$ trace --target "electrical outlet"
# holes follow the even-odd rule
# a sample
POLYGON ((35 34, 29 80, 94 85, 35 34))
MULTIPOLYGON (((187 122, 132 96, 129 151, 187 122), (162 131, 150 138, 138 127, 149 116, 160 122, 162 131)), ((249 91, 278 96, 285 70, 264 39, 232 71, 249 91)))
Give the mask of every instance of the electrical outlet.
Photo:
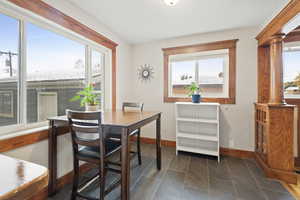
POLYGON ((229 140, 229 145, 230 147, 234 147, 234 140, 232 139, 229 140))

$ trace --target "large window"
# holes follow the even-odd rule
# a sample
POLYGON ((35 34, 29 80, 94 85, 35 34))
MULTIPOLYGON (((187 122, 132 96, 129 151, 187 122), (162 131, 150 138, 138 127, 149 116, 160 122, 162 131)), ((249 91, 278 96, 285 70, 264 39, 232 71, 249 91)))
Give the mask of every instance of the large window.
POLYGON ((188 97, 188 92, 187 88, 193 81, 199 86, 201 95, 204 101, 235 104, 235 58, 236 44, 237 40, 232 40, 228 41, 225 41, 196 45, 163 49, 164 53, 164 64, 165 78, 164 85, 164 102, 191 101, 191 98, 188 97))
POLYGON ((285 46, 283 57, 284 63, 284 94, 285 98, 296 98, 300 99, 300 67, 299 63, 300 55, 300 45, 299 43, 297 44, 288 44, 286 48, 285 46))
POLYGON ((84 87, 85 83, 85 47, 84 45, 66 38, 62 36, 29 23, 26 25, 27 33, 27 73, 26 77, 27 83, 27 122, 45 121, 48 117, 52 117, 56 115, 64 115, 66 109, 73 109, 80 110, 78 102, 70 102, 69 99, 73 97, 78 91, 84 87))
POLYGON ((102 108, 104 96, 102 93, 104 81, 104 64, 108 54, 100 47, 71 33, 55 28, 50 25, 24 21, 23 18, 17 19, 0 13, 0 26, 2 27, 0 31, 0 133, 7 131, 7 125, 16 125, 21 129, 29 126, 44 125, 49 117, 65 115, 66 109, 83 110, 79 102, 71 102, 70 99, 87 84, 93 83, 98 93, 101 93, 100 102, 102 108))
POLYGON ((18 83, 18 75, 19 67, 18 69, 19 45, 19 21, 15 19, 2 14, 0 14, 0 27, 2 27, 0 31, 0 78, 0 126, 16 124, 18 123, 19 114, 18 109, 18 100, 19 96, 18 83))

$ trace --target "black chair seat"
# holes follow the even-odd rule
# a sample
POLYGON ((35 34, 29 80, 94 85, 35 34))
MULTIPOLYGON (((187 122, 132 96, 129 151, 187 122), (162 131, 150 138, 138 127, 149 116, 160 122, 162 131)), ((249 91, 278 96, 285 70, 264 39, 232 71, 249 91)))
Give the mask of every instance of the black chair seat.
MULTIPOLYGON (((108 134, 110 138, 119 139, 121 138, 121 134, 115 133, 110 133, 108 134)), ((139 130, 137 129, 133 131, 128 135, 132 136, 137 135, 139 132, 139 130)))
MULTIPOLYGON (((78 152, 78 157, 85 158, 95 159, 99 159, 100 157, 100 148, 98 147, 94 147, 86 146, 81 148, 80 148, 78 152)), ((120 149, 121 148, 121 144, 120 141, 108 140, 105 143, 105 147, 106 155, 104 156, 108 157, 109 156, 120 149)))

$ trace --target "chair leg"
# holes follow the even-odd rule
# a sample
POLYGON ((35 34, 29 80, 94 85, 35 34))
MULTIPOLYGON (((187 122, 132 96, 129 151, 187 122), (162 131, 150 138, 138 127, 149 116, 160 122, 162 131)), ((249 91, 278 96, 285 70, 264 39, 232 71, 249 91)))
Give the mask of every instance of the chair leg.
POLYGON ((143 164, 142 163, 141 152, 141 148, 140 135, 141 131, 139 128, 137 136, 137 147, 138 161, 139 165, 143 164))
POLYGON ((104 200, 105 194, 105 183, 107 171, 107 167, 106 164, 103 168, 103 170, 100 170, 100 175, 99 173, 100 177, 100 200, 104 200))
POLYGON ((74 169, 73 184, 71 198, 71 200, 76 200, 77 193, 78 189, 79 179, 79 163, 78 159, 74 158, 74 169))

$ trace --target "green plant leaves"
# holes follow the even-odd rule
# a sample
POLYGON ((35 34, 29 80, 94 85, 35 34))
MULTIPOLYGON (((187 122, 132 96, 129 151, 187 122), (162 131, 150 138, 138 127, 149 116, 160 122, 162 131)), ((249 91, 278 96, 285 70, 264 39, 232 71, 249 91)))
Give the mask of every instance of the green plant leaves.
POLYGON ((189 90, 188 96, 191 96, 196 93, 199 93, 200 89, 196 82, 192 82, 191 85, 190 85, 184 88, 188 90, 189 90))
POLYGON ((83 90, 76 93, 78 95, 76 95, 70 99, 70 102, 72 102, 80 100, 80 106, 85 106, 86 104, 91 105, 95 105, 99 104, 99 101, 97 99, 101 94, 101 92, 98 92, 96 93, 93 87, 93 84, 90 84, 83 89, 83 90))

